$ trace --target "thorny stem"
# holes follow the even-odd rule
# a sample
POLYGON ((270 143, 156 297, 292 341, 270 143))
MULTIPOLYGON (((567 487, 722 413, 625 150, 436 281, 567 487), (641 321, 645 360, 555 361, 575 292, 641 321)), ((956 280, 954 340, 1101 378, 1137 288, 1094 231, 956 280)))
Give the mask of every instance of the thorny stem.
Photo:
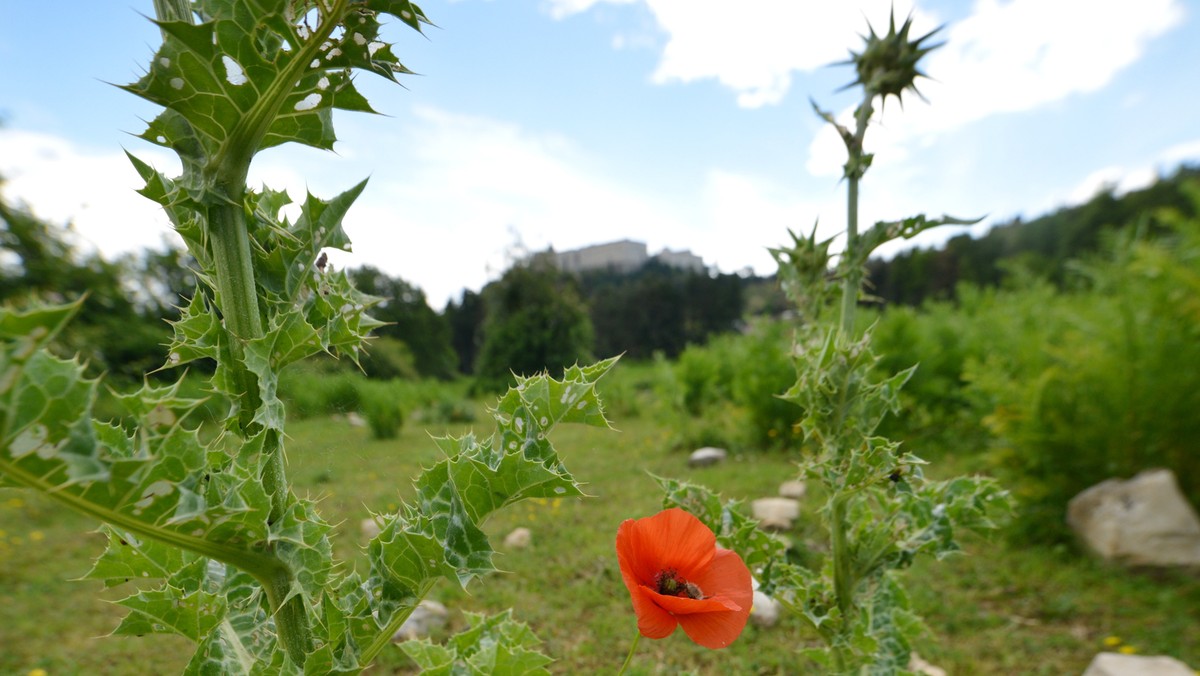
POLYGON ((859 183, 867 168, 866 158, 863 151, 865 134, 873 111, 873 94, 868 92, 855 113, 856 127, 853 136, 844 139, 848 153, 845 174, 848 181, 847 202, 847 239, 843 259, 843 282, 840 324, 843 334, 848 337, 853 331, 857 301, 862 279, 862 268, 857 264, 859 183))
MULTIPOLYGON (((847 199, 847 238, 842 262, 843 274, 839 340, 850 340, 854 329, 856 308, 862 279, 862 271, 859 259, 858 223, 859 183, 868 166, 863 143, 868 124, 873 113, 872 101, 874 96, 869 90, 855 114, 856 126, 853 136, 842 135, 848 152, 845 174, 848 182, 847 199)), ((836 668, 839 673, 845 671, 844 646, 849 637, 845 635, 850 626, 855 603, 853 595, 856 582, 853 578, 850 544, 847 537, 846 504, 850 496, 845 492, 832 497, 830 513, 831 555, 833 562, 833 579, 836 602, 841 616, 841 640, 832 644, 836 668)), ((843 396, 849 386, 848 381, 843 388, 843 396)))
MULTIPOLYGON (((238 427, 246 433, 252 426, 252 415, 258 395, 256 378, 243 367, 245 343, 264 337, 264 329, 256 286, 252 254, 244 204, 246 176, 250 162, 298 73, 307 66, 313 54, 334 30, 346 8, 346 0, 335 0, 325 11, 319 29, 292 60, 285 72, 238 123, 229 139, 207 165, 207 229, 215 265, 215 281, 225 328, 230 337, 229 343, 243 400, 238 427)), ((293 663, 301 667, 313 646, 309 619, 303 596, 291 594, 295 573, 280 561, 280 567, 270 575, 256 575, 263 586, 275 618, 279 642, 293 663)), ((263 487, 271 498, 270 523, 282 518, 287 507, 289 494, 282 450, 278 435, 273 435, 264 450, 263 487)), ((184 0, 154 0, 156 13, 160 21, 194 21, 190 3, 184 0)))

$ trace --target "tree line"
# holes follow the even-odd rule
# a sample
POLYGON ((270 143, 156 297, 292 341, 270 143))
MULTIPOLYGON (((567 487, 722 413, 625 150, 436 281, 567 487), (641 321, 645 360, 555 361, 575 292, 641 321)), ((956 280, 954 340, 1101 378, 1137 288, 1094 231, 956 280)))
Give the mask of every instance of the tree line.
POLYGON ((1195 216, 1195 203, 1187 197, 1200 177, 1200 166, 1184 165, 1168 176, 1143 189, 1117 195, 1111 185, 1083 204, 1061 209, 1029 221, 1018 218, 993 228, 977 239, 965 234, 951 238, 940 247, 908 250, 888 259, 871 259, 867 267, 872 293, 885 304, 917 306, 927 300, 955 300, 958 284, 967 283, 984 288, 1001 286, 1009 276, 1016 274, 1032 275, 1061 286, 1070 278, 1068 262, 1099 250, 1105 234, 1142 221, 1149 236, 1162 231, 1155 213, 1162 209, 1170 209, 1185 217, 1195 216))
MULTIPOLYGON (((514 373, 556 372, 574 363, 623 353, 629 359, 674 358, 689 345, 705 343, 712 335, 738 330, 746 315, 779 313, 787 308, 772 279, 679 270, 653 261, 632 272, 597 270, 576 275, 562 272, 544 260, 532 259, 515 265, 478 292, 467 290, 440 313, 431 308, 421 288, 369 266, 349 271, 357 287, 380 300, 371 313, 384 324, 360 365, 368 376, 381 379, 474 377, 482 390, 502 387, 514 373)), ((92 372, 131 380, 163 364, 172 319, 178 317, 178 308, 198 287, 182 250, 148 250, 109 262, 98 254, 82 251, 71 242, 70 230, 38 219, 27 207, 0 199, 0 302, 22 305, 36 298, 53 302, 83 298, 80 314, 60 340, 63 353, 80 355, 92 372)), ((908 250, 888 260, 873 259, 867 264, 872 293, 885 304, 917 305, 931 299, 954 299, 959 283, 997 287, 1013 274, 1031 274, 1062 285, 1068 278, 1068 262, 1098 248, 1106 233, 1140 218, 1148 234, 1156 232, 1155 212, 1170 208, 1186 217, 1195 215, 1195 203, 1186 196, 1200 185, 1200 167, 1185 166, 1147 188, 1120 195, 1106 189, 1083 205, 1062 209, 1027 222, 1018 219, 996 227, 981 237, 956 236, 937 248, 908 250)))

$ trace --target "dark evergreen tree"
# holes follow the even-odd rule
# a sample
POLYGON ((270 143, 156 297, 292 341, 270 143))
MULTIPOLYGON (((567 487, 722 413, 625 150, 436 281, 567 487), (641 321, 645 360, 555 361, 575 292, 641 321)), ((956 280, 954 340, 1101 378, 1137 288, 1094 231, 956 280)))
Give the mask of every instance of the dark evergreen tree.
POLYGON ((1143 222, 1149 235, 1163 234, 1155 215, 1161 209, 1174 210, 1185 216, 1195 216, 1196 204, 1187 198, 1188 192, 1200 189, 1200 166, 1183 166, 1172 175, 1142 189, 1118 196, 1110 189, 1102 191, 1084 204, 1059 210, 1027 222, 1019 218, 995 227, 979 238, 960 235, 949 240, 940 248, 907 250, 889 260, 871 259, 867 267, 873 294, 887 303, 917 305, 928 299, 953 299, 958 285, 965 282, 983 286, 995 286, 1003 283, 1008 270, 1019 267, 1023 274, 1034 274, 1061 286, 1068 278, 1067 262, 1097 252, 1106 233, 1143 222))
POLYGON ((480 294, 469 290, 464 290, 460 301, 456 303, 452 300, 446 307, 444 313, 451 329, 451 343, 457 355, 460 372, 466 374, 473 373, 482 337, 482 329, 484 318, 484 304, 480 294))
MULTIPOLYGON (((430 309, 423 290, 399 278, 394 278, 373 267, 366 266, 350 271, 350 276, 356 288, 366 293, 384 299, 371 310, 371 315, 387 324, 376 329, 372 335, 401 342, 406 346, 418 375, 449 380, 458 370, 458 359, 451 342, 451 329, 446 317, 430 309)), ((364 366, 368 373, 377 377, 396 377, 404 375, 403 350, 378 340, 374 348, 368 348, 368 356, 364 366), (371 352, 376 352, 377 370, 372 374, 371 352)))
POLYGON ((485 390, 498 390, 511 383, 512 374, 531 375, 548 370, 552 375, 561 374, 564 368, 591 359, 593 335, 590 319, 573 279, 546 265, 515 265, 499 280, 488 285, 482 293, 486 313, 482 331, 482 341, 475 369, 478 388, 485 390))

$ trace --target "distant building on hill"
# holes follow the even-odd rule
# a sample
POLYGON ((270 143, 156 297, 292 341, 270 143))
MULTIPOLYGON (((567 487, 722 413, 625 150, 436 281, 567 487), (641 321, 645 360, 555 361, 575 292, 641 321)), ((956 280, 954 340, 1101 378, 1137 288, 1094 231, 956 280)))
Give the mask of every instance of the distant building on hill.
POLYGON ((579 273, 600 270, 609 270, 617 272, 632 272, 653 260, 673 268, 701 272, 707 270, 702 258, 686 250, 673 251, 668 249, 650 257, 646 243, 625 239, 563 252, 555 252, 552 248, 534 256, 538 259, 549 260, 559 269, 571 273, 579 273))
POLYGON ((656 260, 670 267, 697 272, 705 272, 707 269, 702 258, 685 249, 674 251, 665 249, 654 257, 656 260))

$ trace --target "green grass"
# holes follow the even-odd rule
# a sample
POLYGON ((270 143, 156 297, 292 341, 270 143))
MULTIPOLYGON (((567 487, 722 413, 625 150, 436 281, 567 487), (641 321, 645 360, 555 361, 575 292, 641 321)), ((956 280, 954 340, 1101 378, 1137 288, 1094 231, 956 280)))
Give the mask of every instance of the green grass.
MULTIPOLYGON (((591 498, 524 502, 490 520, 486 527, 498 550, 505 534, 519 525, 533 530, 531 548, 501 553, 496 564, 505 571, 461 592, 443 581, 432 594, 451 608, 451 625, 435 639, 464 627, 462 610, 494 612, 510 606, 545 641, 545 651, 558 659, 552 671, 567 674, 613 673, 622 661, 635 632, 635 621, 613 551, 616 528, 623 519, 648 515, 660 509, 661 496, 648 473, 693 480, 733 497, 749 499, 774 494, 779 483, 795 474, 793 464, 781 455, 736 456, 722 466, 689 470, 685 454, 669 450, 672 429, 648 418, 616 418, 617 432, 571 426, 560 427, 553 438, 568 466, 586 486, 591 498)), ((1143 575, 1100 564, 1070 550, 1018 549, 998 537, 967 539, 967 554, 940 562, 922 561, 905 577, 916 610, 925 616, 934 638, 919 650, 924 657, 954 674, 1079 674, 1111 635, 1143 654, 1168 654, 1200 667, 1200 580, 1180 574, 1143 575)), ((0 674, 25 674, 38 667, 52 675, 177 673, 192 651, 185 641, 169 637, 101 638, 115 627, 123 611, 110 603, 130 589, 101 590, 99 583, 69 581, 85 573, 104 545, 91 524, 30 493, 0 489, 0 674)), ((440 456, 420 425, 407 424, 395 440, 374 441, 368 431, 333 419, 310 419, 289 424, 289 471, 298 492, 319 498, 327 520, 339 524, 334 543, 338 556, 362 568, 360 523, 371 509, 386 510, 411 493, 410 477, 440 456)), ((639 674, 680 673, 793 674, 812 673, 794 657, 795 646, 815 640, 795 618, 786 618, 774 629, 752 627, 727 651, 709 651, 695 646, 680 632, 662 641, 641 641, 632 671, 639 674)), ((410 664, 398 649, 387 651, 371 674, 411 672, 410 664)), ((488 420, 480 410, 476 431, 489 433, 488 420)), ((428 433, 459 433, 468 427, 457 425, 428 433)), ((803 542, 812 522, 790 535, 803 542)))

